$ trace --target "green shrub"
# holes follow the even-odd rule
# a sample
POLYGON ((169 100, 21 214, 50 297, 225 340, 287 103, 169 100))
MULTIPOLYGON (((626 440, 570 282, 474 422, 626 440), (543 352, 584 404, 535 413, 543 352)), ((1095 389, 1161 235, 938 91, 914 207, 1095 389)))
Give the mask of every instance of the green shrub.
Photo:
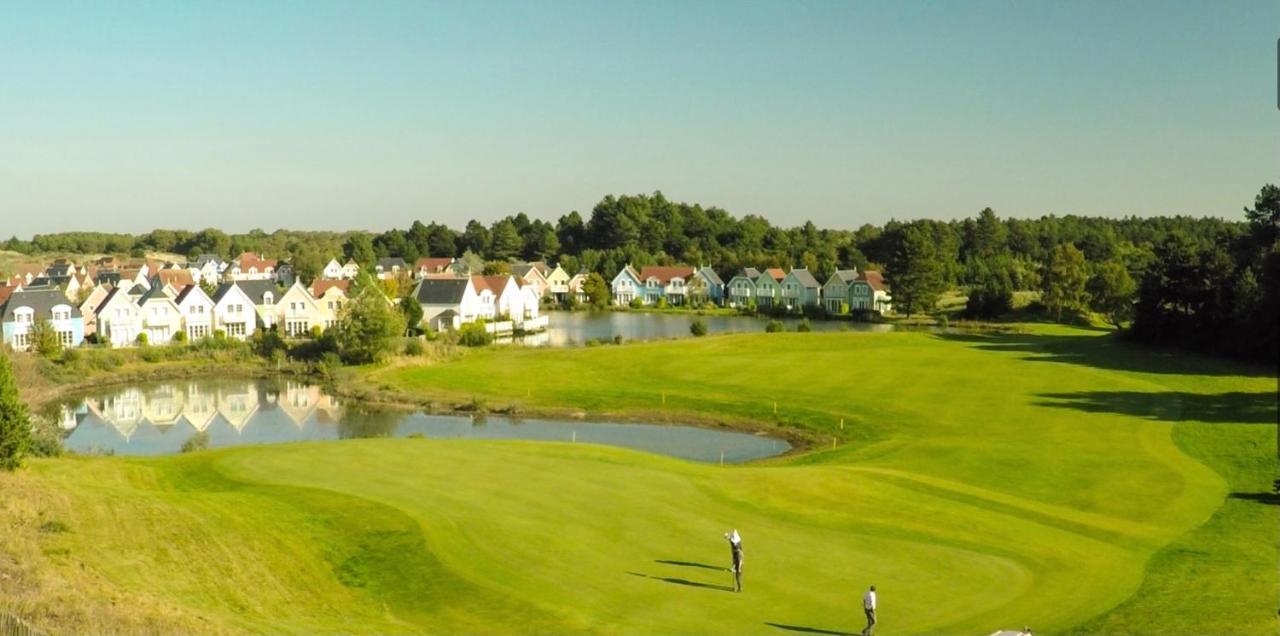
POLYGON ((707 333, 707 326, 705 322, 699 319, 693 321, 690 325, 690 331, 694 336, 699 337, 705 336, 707 333))
POLYGON ((148 335, 144 332, 138 334, 135 341, 138 346, 147 346, 149 341, 148 335))
POLYGON ((766 324, 765 333, 775 333, 784 331, 785 327, 781 321, 775 319, 770 321, 766 324))
POLYGON ((669 305, 665 297, 663 297, 658 299, 656 306, 659 309, 665 309, 669 307, 669 305))
POLYGON ((0 470, 13 470, 18 468, 31 443, 31 424, 25 404, 19 396, 17 385, 9 359, 0 352, 0 470))
POLYGON ((209 449, 210 439, 208 431, 199 431, 183 443, 181 450, 182 453, 187 453, 209 449))
POLYGON ((188 339, 187 333, 184 331, 179 331, 174 334, 172 339, 172 343, 180 345, 187 343, 188 339))
POLYGON ((643 307, 643 301, 638 297, 632 299, 629 304, 630 307, 634 309, 638 309, 643 307))
POLYGON ((492 342, 493 336, 486 329, 486 323, 482 320, 478 320, 473 322, 464 324, 459 330, 459 344, 470 347, 486 346, 492 342))
POLYGON ((405 343, 404 350, 404 354, 408 356, 421 356, 424 352, 425 348, 421 340, 416 338, 412 338, 405 343))
POLYGON ((812 326, 808 318, 804 318, 798 323, 796 330, 798 332, 812 332, 812 326))

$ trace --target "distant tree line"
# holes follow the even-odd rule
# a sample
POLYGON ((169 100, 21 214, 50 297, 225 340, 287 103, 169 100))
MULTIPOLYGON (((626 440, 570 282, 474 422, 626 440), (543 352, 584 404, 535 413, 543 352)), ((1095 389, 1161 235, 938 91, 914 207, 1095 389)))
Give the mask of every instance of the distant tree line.
POLYGON ((882 270, 891 286, 896 310, 907 315, 932 311, 944 291, 958 287, 970 293, 966 314, 976 318, 995 318, 1011 310, 1015 290, 1038 290, 1044 308, 1058 320, 1093 310, 1118 326, 1132 324, 1132 335, 1153 342, 1167 342, 1254 357, 1275 355, 1275 312, 1276 187, 1266 186, 1242 221, 1190 216, 1112 218, 1050 215, 1035 219, 1000 219, 990 208, 964 220, 891 222, 854 229, 820 229, 811 222, 786 229, 753 214, 737 218, 721 208, 669 201, 663 194, 606 196, 585 216, 574 210, 551 222, 516 213, 487 224, 472 219, 460 231, 440 223, 415 221, 406 229, 391 229, 380 233, 276 231, 228 234, 214 228, 196 231, 159 229, 142 235, 72 232, 34 236, 29 242, 10 238, 3 247, 20 252, 130 253, 171 252, 193 257, 208 253, 228 258, 247 250, 290 260, 305 281, 316 276, 330 257, 352 259, 366 267, 379 257, 451 256, 467 260, 474 271, 501 272, 502 264, 514 259, 557 261, 570 272, 595 272, 608 280, 627 263, 637 266, 682 263, 712 266, 726 281, 743 267, 807 267, 822 281, 837 269, 882 270))

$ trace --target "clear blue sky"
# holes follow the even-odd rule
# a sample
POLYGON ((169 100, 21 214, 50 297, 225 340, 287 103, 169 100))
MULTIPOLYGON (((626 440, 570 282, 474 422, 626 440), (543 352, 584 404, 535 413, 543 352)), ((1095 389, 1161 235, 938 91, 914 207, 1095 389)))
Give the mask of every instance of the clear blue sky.
POLYGON ((1280 32, 1280 2, 714 2, 329 3, 309 2, 118 3, 8 3, 0 20, 0 235, 76 230, 142 231, 153 228, 325 229, 406 227, 413 219, 460 224, 521 211, 550 220, 574 208, 586 213, 603 194, 665 191, 667 197, 763 215, 778 223, 849 227, 896 218, 968 216, 989 205, 1005 217, 1050 213, 1238 215, 1264 182, 1280 180, 1280 113, 1276 105, 1276 42, 1280 32))

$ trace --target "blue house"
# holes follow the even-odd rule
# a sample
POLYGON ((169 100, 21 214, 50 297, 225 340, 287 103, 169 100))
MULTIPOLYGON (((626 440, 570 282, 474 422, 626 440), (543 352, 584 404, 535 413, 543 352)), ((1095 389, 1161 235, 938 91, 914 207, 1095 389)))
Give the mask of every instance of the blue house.
POLYGON ((31 347, 30 333, 33 326, 39 321, 48 321, 57 334, 64 348, 80 346, 84 338, 84 321, 80 309, 57 288, 21 289, 12 293, 0 313, 0 333, 5 344, 18 351, 25 351, 31 347))
POLYGON ((694 273, 694 277, 701 280, 700 287, 704 289, 708 300, 717 305, 724 305, 725 295, 725 285, 723 281, 713 269, 705 265, 694 273))
POLYGON ((643 299, 645 286, 641 281, 640 275, 629 263, 617 274, 611 282, 611 289, 614 305, 626 305, 636 298, 643 299))

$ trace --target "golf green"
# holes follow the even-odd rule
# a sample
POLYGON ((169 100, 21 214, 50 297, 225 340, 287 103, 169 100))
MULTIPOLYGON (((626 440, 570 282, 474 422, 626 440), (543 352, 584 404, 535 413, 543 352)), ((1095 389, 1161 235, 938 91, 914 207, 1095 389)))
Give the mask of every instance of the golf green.
POLYGON ((586 444, 386 439, 248 447, 156 459, 74 458, 33 461, 29 470, 0 478, 0 500, 11 521, 8 548, 30 557, 29 589, 12 604, 55 626, 108 629, 304 632, 844 633, 861 631, 860 593, 876 584, 883 633, 983 633, 1030 624, 1037 632, 1274 633, 1278 510, 1267 492, 1276 469, 1275 378, 1255 369, 1179 354, 1130 347, 1101 332, 1039 327, 1032 333, 980 336, 903 333, 756 334, 580 349, 484 349, 448 363, 368 369, 363 380, 419 395, 538 410, 582 410, 592 416, 739 423, 817 432, 818 449, 747 466, 707 465, 586 444), (733 594, 723 533, 736 527, 745 545, 744 593, 733 594))

